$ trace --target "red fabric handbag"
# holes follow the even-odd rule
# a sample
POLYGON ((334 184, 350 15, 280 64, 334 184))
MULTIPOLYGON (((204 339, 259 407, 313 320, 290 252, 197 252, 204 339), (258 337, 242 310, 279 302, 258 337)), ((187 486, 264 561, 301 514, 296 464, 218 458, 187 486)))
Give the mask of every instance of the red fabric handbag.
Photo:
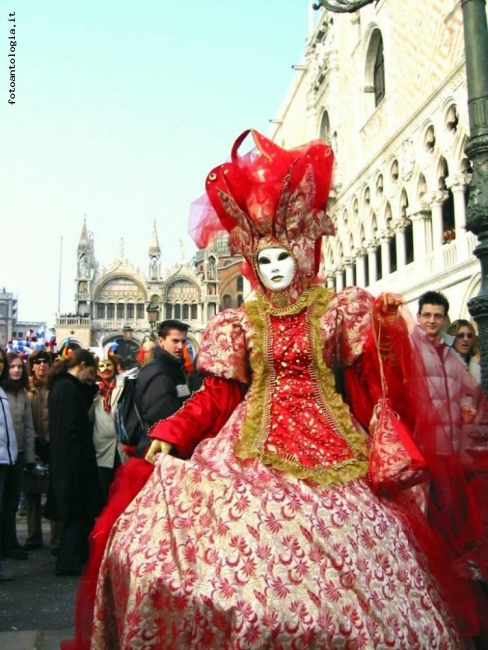
POLYGON ((368 468, 368 473, 373 493, 383 496, 390 495, 428 480, 428 466, 413 440, 409 430, 394 411, 391 401, 387 396, 387 389, 380 350, 378 341, 375 336, 383 395, 375 406, 369 428, 371 439, 368 468))
POLYGON ((369 465, 368 472, 373 492, 380 495, 387 496, 420 483, 425 482, 428 478, 427 464, 414 442, 408 429, 393 410, 391 402, 388 398, 382 397, 376 404, 370 426, 370 434, 372 439, 369 457, 369 465))

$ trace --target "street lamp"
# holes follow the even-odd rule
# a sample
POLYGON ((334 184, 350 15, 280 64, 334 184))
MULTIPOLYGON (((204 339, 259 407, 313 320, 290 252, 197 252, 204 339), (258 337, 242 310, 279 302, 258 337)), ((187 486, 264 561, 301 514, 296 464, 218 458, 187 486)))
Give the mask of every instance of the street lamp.
MULTIPOLYGON (((468 302, 469 311, 478 325, 481 357, 481 383, 484 394, 488 397, 488 63, 488 29, 486 15, 486 0, 461 0, 464 31, 464 40, 470 134, 465 149, 466 153, 472 165, 473 173, 470 185, 466 224, 467 229, 478 236, 479 243, 474 252, 481 264, 481 286, 479 294, 468 302)), ((313 5, 314 9, 324 8, 335 13, 353 12, 378 0, 320 0, 313 5)))
POLYGON ((150 339, 155 342, 156 339, 156 324, 158 320, 159 316, 159 308, 156 303, 150 302, 146 310, 148 315, 148 319, 150 326, 150 339))

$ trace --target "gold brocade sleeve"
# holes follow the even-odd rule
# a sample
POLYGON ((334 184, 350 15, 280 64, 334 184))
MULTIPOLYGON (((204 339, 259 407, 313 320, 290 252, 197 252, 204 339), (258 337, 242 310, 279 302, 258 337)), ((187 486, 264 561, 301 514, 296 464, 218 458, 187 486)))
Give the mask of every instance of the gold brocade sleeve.
POLYGON ((229 379, 248 384, 251 378, 249 363, 248 350, 251 345, 250 340, 250 324, 242 308, 224 310, 211 319, 204 333, 201 346, 198 352, 198 369, 206 373, 212 374, 225 379, 229 379))

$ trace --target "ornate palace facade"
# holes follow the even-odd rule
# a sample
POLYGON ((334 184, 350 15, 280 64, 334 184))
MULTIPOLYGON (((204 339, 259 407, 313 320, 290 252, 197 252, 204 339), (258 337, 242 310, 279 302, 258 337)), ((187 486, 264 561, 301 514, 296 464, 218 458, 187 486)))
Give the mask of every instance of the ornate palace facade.
POLYGON ((122 246, 118 257, 109 265, 100 269, 95 253, 93 236, 89 232, 84 222, 77 251, 77 269, 74 314, 57 315, 56 328, 58 347, 69 339, 74 346, 91 347, 102 347, 113 342, 117 343, 123 356, 132 358, 144 339, 155 335, 159 321, 170 318, 181 320, 190 326, 189 338, 194 350, 198 350, 202 333, 209 319, 223 308, 236 307, 242 303, 244 287, 238 259, 230 255, 226 238, 221 239, 204 251, 199 251, 191 264, 184 262, 182 254, 180 261, 166 270, 161 269, 161 256, 156 227, 154 223, 148 251, 148 269, 146 273, 135 267, 125 258, 122 246))
POLYGON ((328 285, 337 289, 354 284, 368 288, 374 294, 386 290, 402 292, 415 314, 417 297, 428 289, 443 290, 451 304, 451 318, 468 317, 467 301, 480 290, 479 263, 472 253, 477 238, 465 230, 465 209, 471 174, 470 164, 464 153, 468 130, 467 95, 464 63, 463 32, 460 3, 453 0, 433 0, 420 6, 417 0, 380 0, 353 14, 337 14, 322 10, 315 12, 302 61, 294 66, 295 74, 289 93, 273 123, 271 137, 282 146, 293 147, 318 137, 330 142, 336 157, 334 184, 328 210, 336 226, 337 235, 323 242, 324 267, 328 285))

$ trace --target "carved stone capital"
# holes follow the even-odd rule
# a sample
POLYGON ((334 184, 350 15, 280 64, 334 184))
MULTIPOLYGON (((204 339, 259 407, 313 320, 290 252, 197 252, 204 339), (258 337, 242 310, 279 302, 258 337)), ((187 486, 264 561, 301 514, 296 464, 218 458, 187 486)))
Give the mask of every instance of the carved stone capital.
POLYGON ((394 232, 404 232, 406 228, 410 225, 410 221, 407 219, 401 218, 400 218, 392 220, 390 225, 394 232))
POLYGON ((451 189, 453 193, 458 192, 464 192, 468 184, 468 175, 464 173, 460 173, 456 174, 452 174, 445 179, 447 187, 451 189))
POLYGON ((442 190, 435 191, 429 192, 424 195, 424 200, 431 206, 441 206, 448 199, 449 195, 448 191, 442 190))
POLYGON ((407 208, 406 213, 407 216, 412 222, 424 220, 426 221, 431 218, 431 213, 429 208, 426 203, 422 202, 420 205, 414 206, 407 208))

